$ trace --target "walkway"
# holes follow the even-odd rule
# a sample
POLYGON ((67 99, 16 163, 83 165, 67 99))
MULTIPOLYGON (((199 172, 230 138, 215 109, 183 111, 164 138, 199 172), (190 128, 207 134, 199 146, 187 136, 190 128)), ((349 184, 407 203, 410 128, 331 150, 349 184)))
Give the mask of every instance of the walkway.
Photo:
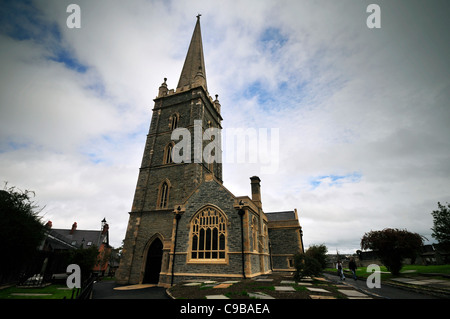
POLYGON ((194 280, 179 284, 170 289, 169 293, 173 298, 212 299, 226 299, 243 298, 241 297, 256 299, 334 299, 338 298, 357 299, 369 299, 380 298, 362 292, 349 286, 334 283, 322 277, 308 278, 304 278, 299 282, 292 281, 292 276, 285 274, 279 275, 270 274, 251 279, 232 281, 214 281, 194 280))
POLYGON ((95 283, 93 289, 92 299, 170 299, 165 292, 166 288, 157 287, 154 285, 135 285, 125 286, 117 285, 115 281, 101 281, 95 283))
MULTIPOLYGON (((407 287, 396 287, 387 283, 381 282, 381 288, 368 288, 365 279, 355 281, 355 280, 348 276, 345 281, 341 281, 338 276, 327 273, 323 275, 330 281, 351 287, 369 295, 380 297, 387 299, 439 299, 438 297, 416 290, 412 287, 409 289, 404 289, 407 287)), ((427 284, 426 279, 430 280, 430 278, 422 279, 423 278, 419 278, 415 280, 415 284, 420 284, 422 287, 427 284), (424 281, 419 281, 421 279, 424 281)), ((392 279, 393 282, 397 279, 392 279)))
MULTIPOLYGON (((269 276, 263 276, 251 280, 259 283, 264 286, 273 285, 274 290, 273 293, 267 290, 259 291, 249 291, 248 296, 257 299, 271 299, 289 297, 284 294, 295 293, 301 285, 306 289, 311 299, 334 299, 337 292, 345 296, 350 299, 377 299, 381 298, 388 299, 438 299, 443 296, 436 296, 422 292, 427 288, 440 287, 440 290, 447 289, 450 291, 450 281, 446 280, 432 279, 428 277, 416 277, 412 278, 404 277, 391 279, 390 283, 398 283, 398 287, 385 283, 381 282, 381 288, 368 288, 365 279, 355 281, 351 277, 347 277, 345 281, 341 281, 336 275, 325 273, 323 279, 315 278, 316 282, 319 280, 324 280, 324 285, 312 285, 312 279, 306 278, 297 284, 291 280, 274 280, 269 276), (336 285, 334 290, 327 287, 326 283, 336 285), (404 286, 399 286, 408 283, 408 289, 404 286), (413 287, 417 287, 416 291, 413 287)), ((136 285, 124 286, 118 285, 113 281, 102 281, 94 284, 93 290, 92 299, 171 299, 166 293, 166 289, 152 285, 136 285)), ((191 281, 191 282, 178 285, 178 287, 185 287, 202 286, 204 292, 207 299, 226 299, 230 298, 219 292, 241 281, 191 281), (213 288, 208 290, 204 290, 207 287, 213 288)), ((197 298, 192 295, 191 298, 197 298)))

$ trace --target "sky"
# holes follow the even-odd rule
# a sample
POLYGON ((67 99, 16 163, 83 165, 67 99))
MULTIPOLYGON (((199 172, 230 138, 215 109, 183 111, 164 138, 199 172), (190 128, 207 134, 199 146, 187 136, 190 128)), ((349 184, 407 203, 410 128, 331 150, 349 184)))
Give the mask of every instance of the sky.
POLYGON ((225 160, 223 164, 223 184, 236 196, 251 195, 249 176, 260 176, 264 212, 298 210, 305 246, 325 244, 330 253, 355 253, 365 232, 387 228, 399 228, 422 234, 431 244, 432 211, 437 209, 437 202, 450 202, 450 28, 448 1, 379 0, 255 1, 124 1, 39 0, 35 1, 3 1, 0 7, 0 178, 10 186, 35 191, 35 202, 44 208, 41 214, 44 222, 51 220, 54 228, 69 228, 76 221, 79 229, 99 229, 104 216, 110 225, 110 243, 117 248, 124 238, 155 98, 165 76, 169 89, 176 88, 198 13, 200 13, 208 89, 211 96, 219 95, 224 129, 245 129, 268 133, 273 152, 268 155, 259 152, 256 161, 225 160), (367 21, 372 12, 365 11, 371 2, 380 5, 380 28, 368 28, 367 21), (68 28, 67 19, 74 12, 66 9, 72 2, 80 7, 80 28, 68 28))

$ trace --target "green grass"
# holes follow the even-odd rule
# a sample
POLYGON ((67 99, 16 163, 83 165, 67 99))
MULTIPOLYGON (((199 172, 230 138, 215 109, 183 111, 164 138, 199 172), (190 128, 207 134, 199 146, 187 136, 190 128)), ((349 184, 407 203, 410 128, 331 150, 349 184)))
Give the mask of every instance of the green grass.
POLYGON ((427 266, 415 265, 405 265, 401 270, 401 272, 407 270, 417 270, 417 273, 437 273, 450 274, 450 265, 431 265, 427 266))
MULTIPOLYGON (((431 265, 427 266, 419 265, 404 265, 400 272, 400 276, 402 276, 402 272, 407 271, 415 270, 415 272, 409 272, 403 275, 414 276, 426 273, 437 273, 450 274, 450 265, 431 265)), ((356 271, 356 275, 360 278, 366 278, 371 274, 367 272, 367 267, 358 267, 356 271)), ((381 279, 384 280, 390 279, 394 277, 391 273, 382 273, 385 272, 389 272, 385 266, 380 266, 381 274, 381 279)), ((333 273, 337 273, 337 270, 333 268, 326 268, 325 271, 333 273)), ((346 277, 348 277, 350 273, 345 272, 346 277)), ((344 271, 349 271, 349 269, 344 268, 344 271)))
POLYGON ((261 289, 262 290, 266 290, 275 291, 275 286, 259 286, 254 288, 257 290, 261 289))
POLYGON ((304 286, 292 285, 296 291, 308 291, 306 286, 304 286))
POLYGON ((60 288, 68 288, 64 285, 52 285, 42 288, 18 288, 14 286, 0 290, 0 299, 62 299, 65 297, 70 300, 72 294, 72 290, 57 289, 60 288), (39 294, 52 294, 48 296, 21 296, 11 295, 14 293, 39 294))

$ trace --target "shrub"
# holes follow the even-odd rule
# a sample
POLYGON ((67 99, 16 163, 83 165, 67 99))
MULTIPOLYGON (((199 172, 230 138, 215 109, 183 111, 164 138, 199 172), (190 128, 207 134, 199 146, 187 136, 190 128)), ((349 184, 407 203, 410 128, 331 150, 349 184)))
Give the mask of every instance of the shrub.
POLYGON ((296 269, 294 273, 294 280, 297 281, 301 280, 304 276, 318 276, 322 274, 322 268, 320 263, 316 259, 305 254, 296 254, 294 257, 294 263, 296 269))
POLYGON ((313 245, 309 247, 305 253, 308 256, 313 258, 317 260, 321 266, 322 269, 325 269, 327 264, 327 255, 326 257, 327 251, 328 251, 326 246, 322 244, 323 245, 313 245))

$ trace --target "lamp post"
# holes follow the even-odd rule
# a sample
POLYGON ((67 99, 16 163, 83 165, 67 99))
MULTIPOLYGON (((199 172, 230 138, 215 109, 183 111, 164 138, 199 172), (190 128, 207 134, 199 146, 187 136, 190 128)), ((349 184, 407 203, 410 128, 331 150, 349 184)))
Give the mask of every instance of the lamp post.
POLYGON ((242 209, 243 205, 244 204, 242 200, 239 202, 239 206, 238 215, 240 216, 241 230, 241 248, 242 266, 242 274, 244 279, 246 279, 245 271, 245 267, 244 248, 244 243, 243 224, 243 217, 245 213, 245 210, 242 209))
POLYGON ((171 286, 173 286, 174 276, 175 255, 176 252, 177 236, 179 220, 181 219, 182 211, 181 213, 181 208, 179 205, 176 210, 177 211, 174 211, 176 223, 175 236, 173 253, 172 264, 172 271, 171 282, 171 286))

